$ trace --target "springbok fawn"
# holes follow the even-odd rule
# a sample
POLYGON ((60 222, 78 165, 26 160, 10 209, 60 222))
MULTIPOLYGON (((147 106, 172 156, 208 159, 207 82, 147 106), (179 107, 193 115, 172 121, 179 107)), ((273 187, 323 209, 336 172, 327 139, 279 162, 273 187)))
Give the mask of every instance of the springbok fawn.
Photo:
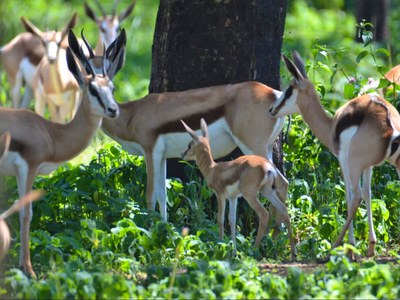
POLYGON ((268 212, 260 202, 257 197, 258 192, 268 199, 277 210, 282 214, 288 230, 288 236, 290 241, 291 247, 292 258, 295 258, 296 250, 291 229, 290 220, 285 202, 287 196, 288 182, 274 165, 267 159, 261 156, 251 155, 242 156, 232 161, 216 163, 212 157, 208 129, 205 120, 201 119, 201 128, 202 136, 198 136, 185 122, 181 120, 182 123, 192 139, 187 148, 182 154, 182 160, 195 160, 208 185, 216 194, 218 201, 218 218, 220 239, 223 239, 224 229, 223 230, 225 211, 226 198, 229 200, 229 220, 234 248, 234 252, 236 255, 236 240, 235 235, 237 199, 241 194, 257 214, 259 218, 259 226, 257 235, 254 246, 259 247, 264 233, 266 231, 270 216, 268 212))
MULTIPOLYGON (((301 114, 304 120, 316 136, 338 158, 345 182, 348 217, 342 230, 332 248, 336 247, 341 243, 348 227, 349 228, 348 243, 354 245, 355 241, 352 222, 363 197, 366 203, 369 227, 369 248, 367 252, 367 256, 375 255, 376 236, 374 231, 371 207, 371 188, 372 166, 380 165, 388 158, 389 163, 395 166, 400 176, 400 116, 398 112, 390 103, 376 95, 366 95, 353 99, 340 108, 332 118, 325 111, 315 90, 314 86, 307 76, 304 64, 299 54, 294 49, 292 52, 293 62, 284 55, 283 60, 293 78, 279 99, 271 105, 270 114, 276 117, 283 117, 295 113, 301 114), (363 186, 360 192, 360 176, 363 175, 363 186)), ((351 250, 348 256, 354 260, 354 254, 351 250)))

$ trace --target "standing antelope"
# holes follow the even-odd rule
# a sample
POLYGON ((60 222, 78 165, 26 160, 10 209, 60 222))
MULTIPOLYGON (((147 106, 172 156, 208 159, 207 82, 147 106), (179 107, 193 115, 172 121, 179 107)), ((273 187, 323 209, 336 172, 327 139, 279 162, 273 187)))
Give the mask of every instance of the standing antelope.
POLYGON ((180 92, 173 92, 147 95, 143 98, 133 101, 119 104, 120 116, 114 120, 103 120, 101 128, 109 136, 118 142, 129 154, 144 156, 146 160, 147 176, 147 196, 148 208, 154 210, 158 199, 162 218, 167 221, 166 198, 166 158, 180 158, 180 151, 189 143, 189 138, 180 122, 181 118, 195 130, 199 129, 200 118, 204 116, 209 126, 212 153, 214 158, 219 158, 231 153, 238 145, 245 154, 255 154, 272 160, 272 146, 284 123, 284 118, 276 119, 268 115, 268 108, 282 93, 255 81, 236 84, 210 87, 180 92))
POLYGON ((77 13, 74 13, 61 32, 48 31, 42 32, 38 35, 36 30, 31 30, 37 27, 32 27, 30 22, 26 19, 21 17, 22 24, 27 32, 20 34, 0 49, 0 55, 3 67, 5 71, 10 84, 13 108, 28 108, 33 95, 33 84, 34 72, 47 51, 54 53, 54 47, 48 50, 42 42, 54 38, 60 43, 56 48, 61 47, 65 49, 68 45, 67 40, 61 38, 62 32, 66 31, 70 28, 74 28, 77 22, 77 13), (21 103, 20 95, 22 86, 25 88, 23 99, 21 103))
POLYGON ((285 203, 287 195, 288 186, 288 182, 274 165, 267 159, 261 156, 251 155, 242 156, 232 161, 216 163, 213 159, 207 125, 204 119, 201 119, 201 130, 202 136, 198 136, 193 130, 182 121, 182 123, 192 139, 187 148, 182 154, 182 160, 195 160, 206 181, 209 188, 213 189, 216 194, 218 202, 218 218, 220 239, 223 239, 224 231, 224 223, 226 199, 229 199, 229 220, 234 248, 234 255, 236 255, 236 238, 235 234, 236 224, 236 220, 237 198, 242 195, 253 209, 255 210, 259 218, 259 226, 255 246, 259 247, 261 240, 269 222, 269 213, 260 202, 257 197, 258 191, 271 202, 274 207, 283 215, 288 231, 288 235, 291 246, 292 257, 294 260, 296 251, 291 229, 290 220, 285 203))
MULTIPOLYGON (((291 114, 298 113, 302 115, 304 120, 316 136, 323 144, 327 146, 334 155, 338 157, 345 183, 348 217, 342 230, 332 248, 337 247, 343 239, 348 227, 349 229, 348 243, 355 245, 352 221, 363 196, 366 202, 369 227, 369 245, 367 256, 375 255, 376 236, 374 231, 371 207, 371 186, 372 166, 380 165, 387 159, 395 166, 400 176, 400 132, 400 115, 394 107, 382 98, 375 95, 365 95, 352 100, 340 108, 332 118, 326 114, 312 83, 308 80, 303 61, 298 53, 293 49, 292 54, 294 63, 287 57, 283 56, 284 63, 289 71, 294 77, 279 99, 271 105, 270 114, 276 117, 283 117, 291 114), (361 173, 363 177, 363 185, 361 193, 360 180, 361 173)), ((354 260, 354 253, 350 250, 349 257, 354 260)))
POLYGON ((118 30, 121 22, 131 14, 135 6, 136 2, 135 0, 127 9, 120 13, 121 14, 116 15, 116 11, 119 0, 116 1, 113 8, 112 15, 107 15, 104 9, 98 1, 96 0, 96 3, 102 12, 102 16, 98 17, 90 6, 86 2, 84 3, 86 15, 94 21, 99 29, 99 37, 98 42, 94 50, 97 55, 103 55, 103 44, 107 47, 116 39, 118 30))
MULTIPOLYGON (((80 47, 79 60, 84 62, 83 66, 88 75, 84 76, 76 64, 74 56, 68 47, 67 52, 67 60, 69 69, 75 77, 80 87, 83 92, 80 105, 74 119, 66 124, 56 123, 45 119, 30 110, 18 110, 6 108, 0 108, 0 133, 10 130, 11 140, 9 153, 0 168, 0 174, 13 176, 17 177, 20 198, 30 192, 36 175, 49 174, 60 165, 76 156, 86 148, 89 144, 100 125, 103 117, 116 118, 119 113, 118 107, 113 97, 114 86, 111 80, 122 67, 125 53, 125 49, 120 50, 115 64, 111 64, 107 72, 105 65, 105 56, 103 62, 103 75, 97 75, 80 47)), ((30 262, 29 241, 29 229, 32 216, 32 204, 20 210, 21 234, 21 250, 20 265, 22 270, 35 276, 30 262)))
POLYGON ((48 107, 50 114, 52 120, 61 123, 65 123, 68 112, 71 120, 77 109, 78 105, 77 101, 79 98, 79 87, 77 82, 71 72, 69 72, 66 59, 66 50, 61 48, 61 44, 68 32, 70 23, 77 18, 76 12, 69 23, 63 28, 61 32, 53 31, 49 31, 43 32, 22 16, 21 19, 27 31, 40 38, 45 48, 45 55, 37 67, 34 73, 32 83, 35 99, 35 112, 44 117, 46 104, 48 107))

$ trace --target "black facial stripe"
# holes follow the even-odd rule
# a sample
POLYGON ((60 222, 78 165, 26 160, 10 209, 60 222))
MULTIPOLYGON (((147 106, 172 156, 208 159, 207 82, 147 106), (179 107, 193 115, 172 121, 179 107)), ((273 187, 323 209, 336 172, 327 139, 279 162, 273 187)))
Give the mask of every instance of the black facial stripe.
POLYGON ((90 85, 89 86, 89 91, 92 95, 94 97, 97 99, 100 105, 104 110, 105 108, 105 106, 98 92, 95 88, 90 85))
POLYGON ((391 147, 391 151, 389 157, 393 155, 397 150, 399 146, 400 140, 400 136, 396 138, 392 141, 391 147))
POLYGON ((290 98, 292 96, 293 92, 293 87, 294 86, 290 85, 285 92, 284 97, 284 98, 279 105, 278 104, 277 111, 279 111, 285 104, 286 100, 290 98))

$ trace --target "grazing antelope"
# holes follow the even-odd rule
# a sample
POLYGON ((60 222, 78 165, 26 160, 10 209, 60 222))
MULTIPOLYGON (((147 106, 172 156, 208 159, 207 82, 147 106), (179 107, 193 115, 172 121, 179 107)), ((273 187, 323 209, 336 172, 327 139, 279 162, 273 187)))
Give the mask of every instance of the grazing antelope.
MULTIPOLYGON (((303 61, 298 53, 293 49, 292 54, 294 63, 287 57, 283 56, 284 63, 289 71, 294 77, 281 96, 271 105, 270 114, 276 117, 283 117, 291 114, 298 113, 302 115, 304 120, 316 136, 323 144, 327 146, 334 155, 338 157, 345 183, 348 217, 342 230, 332 248, 337 247, 343 239, 347 229, 349 227, 348 243, 355 245, 352 221, 363 196, 366 202, 369 227, 369 245, 367 256, 375 255, 376 236, 374 231, 371 207, 371 186, 372 166, 380 165, 387 159, 395 166, 400 176, 400 132, 400 116, 396 109, 388 102, 376 95, 365 95, 352 100, 340 108, 333 117, 327 115, 320 101, 313 84, 308 80, 303 61), (360 185, 360 177, 362 173, 363 181, 362 192, 360 185)), ((354 260, 354 253, 350 250, 349 256, 354 260)))
POLYGON ((120 117, 114 120, 103 120, 101 128, 109 136, 119 143, 129 154, 144 156, 146 161, 147 175, 147 193, 148 209, 154 210, 158 199, 162 218, 167 221, 166 198, 166 158, 180 158, 180 151, 189 143, 189 138, 181 125, 180 120, 184 120, 192 128, 199 129, 199 120, 203 115, 209 126, 212 153, 214 158, 220 158, 232 152, 238 145, 245 154, 255 154, 272 160, 272 151, 273 143, 284 125, 284 118, 278 119, 273 118, 267 113, 270 106, 282 93, 255 81, 236 84, 210 87, 191 90, 183 92, 174 92, 155 94, 150 94, 140 99, 124 103, 119 103, 120 117))
POLYGON ((95 1, 102 13, 102 17, 98 17, 90 6, 86 2, 84 3, 86 15, 96 23, 96 25, 99 29, 99 37, 98 42, 94 50, 97 55, 103 55, 103 44, 107 47, 116 39, 120 23, 130 15, 135 7, 136 1, 135 1, 126 9, 122 12, 116 16, 116 11, 119 0, 116 1, 113 8, 112 15, 107 15, 104 9, 99 2, 96 0, 95 1))
POLYGON ((236 255, 236 240, 235 236, 236 220, 237 198, 242 195, 253 209, 255 210, 259 218, 259 226, 255 246, 259 247, 261 240, 269 222, 269 213, 260 202, 257 197, 258 191, 271 202, 274 207, 283 215, 288 230, 288 234, 291 246, 292 257, 294 260, 296 251, 291 229, 290 220, 285 203, 287 195, 288 186, 288 182, 274 165, 267 159, 261 156, 251 155, 242 156, 232 161, 216 163, 213 159, 207 125, 204 119, 201 119, 201 130, 202 136, 198 136, 184 121, 180 120, 192 139, 187 148, 182 154, 182 160, 195 160, 208 185, 216 194, 218 202, 218 218, 220 239, 223 239, 224 231, 224 223, 226 199, 229 199, 229 220, 234 248, 234 255, 236 255))
MULTIPOLYGON (((150 94, 141 99, 124 103, 118 103, 120 115, 116 120, 103 119, 101 128, 109 136, 119 143, 127 151, 131 154, 145 157, 147 172, 147 193, 148 209, 154 210, 158 199, 162 218, 167 221, 166 200, 166 158, 180 158, 180 152, 190 141, 180 123, 180 119, 184 119, 193 128, 199 128, 200 116, 204 116, 210 126, 210 136, 214 158, 224 157, 239 146, 245 154, 256 154, 272 160, 272 150, 273 144, 284 124, 284 118, 278 119, 272 117, 267 113, 270 106, 282 93, 255 81, 238 84, 211 87, 179 92, 155 94, 150 94)), ((115 41, 116 45, 111 52, 106 51, 106 55, 109 61, 116 63, 119 48, 125 48, 126 37, 123 29, 119 36, 115 41)), ((72 47, 74 41, 69 41, 72 51, 79 51, 77 46, 72 47)), ((277 218, 277 224, 282 223, 280 214, 277 218)), ((91 49, 89 44, 84 40, 88 49, 91 49)))
MULTIPOLYGON (((125 49, 120 50, 115 63, 110 65, 107 72, 105 65, 105 56, 103 60, 103 74, 97 75, 80 47, 79 60, 84 62, 83 66, 88 75, 83 75, 75 61, 74 55, 68 47, 67 52, 67 61, 69 69, 75 77, 80 87, 83 92, 80 105, 74 119, 66 124, 56 123, 46 119, 29 110, 18 110, 6 108, 0 108, 0 133, 7 131, 11 132, 11 139, 9 152, 0 168, 0 174, 13 176, 17 177, 19 193, 21 198, 30 192, 36 175, 49 174, 60 165, 76 156, 89 145, 103 118, 116 118, 119 113, 118 107, 113 97, 114 85, 111 81, 123 65, 125 49)), ((21 233, 21 250, 20 265, 22 270, 35 276, 30 262, 29 241, 29 229, 32 216, 32 205, 28 205, 20 211, 21 233)))
MULTIPOLYGON (((66 59, 66 50, 61 47, 61 43, 67 35, 69 28, 67 23, 61 32, 53 31, 49 31, 43 32, 22 16, 21 20, 24 24, 27 31, 40 38, 45 48, 45 55, 40 62, 34 73, 32 83, 35 99, 35 112, 44 117, 46 104, 48 106, 49 112, 52 120, 61 123, 65 123, 67 115, 72 119, 77 109, 78 105, 77 101, 79 98, 79 87, 77 82, 71 72, 69 72, 66 59)), ((72 19, 76 20, 78 14, 74 13, 72 19)))
POLYGON ((67 40, 61 38, 63 32, 67 32, 68 28, 74 28, 77 22, 77 13, 74 13, 61 32, 47 31, 37 35, 38 31, 31 31, 35 27, 29 26, 32 24, 26 19, 21 17, 22 24, 27 32, 20 34, 0 49, 0 55, 3 67, 5 71, 10 84, 13 108, 28 108, 33 95, 33 76, 36 69, 46 52, 53 56, 59 46, 65 49, 68 45, 67 40), (43 42, 54 37, 58 42, 57 48, 53 45, 47 50, 43 42), (21 103, 20 95, 22 86, 25 88, 23 99, 21 103))

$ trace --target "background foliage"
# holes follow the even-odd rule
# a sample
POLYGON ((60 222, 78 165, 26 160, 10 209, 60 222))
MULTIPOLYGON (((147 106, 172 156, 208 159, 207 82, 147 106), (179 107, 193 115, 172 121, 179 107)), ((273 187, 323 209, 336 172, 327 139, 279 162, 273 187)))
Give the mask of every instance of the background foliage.
MULTIPOLYGON (((146 172, 143 158, 128 155, 121 147, 99 133, 89 149, 76 159, 62 166, 50 176, 38 177, 34 187, 46 189, 46 195, 34 205, 31 240, 31 254, 38 281, 28 278, 17 269, 19 252, 19 219, 16 214, 7 220, 14 238, 9 253, 1 268, 2 273, 0 294, 5 298, 156 298, 297 298, 301 297, 330 298, 360 297, 399 298, 400 268, 396 265, 379 265, 373 261, 351 264, 344 255, 349 246, 337 248, 327 263, 310 275, 292 267, 286 277, 261 271, 259 263, 281 262, 290 260, 290 250, 285 228, 275 241, 265 236, 259 249, 253 248, 257 219, 247 204, 243 201, 242 214, 238 216, 237 233, 238 257, 231 257, 233 248, 227 223, 224 240, 219 241, 215 204, 211 201, 212 192, 196 177, 190 164, 186 167, 189 183, 183 183, 178 179, 168 179, 168 211, 170 223, 163 223, 158 213, 146 211, 146 172), (181 232, 189 227, 189 234, 181 232)), ((351 1, 291 0, 288 5, 283 52, 288 54, 293 47, 306 59, 309 77, 316 85, 326 111, 331 114, 341 105, 356 95, 368 77, 379 77, 398 61, 399 45, 396 37, 399 12, 395 5, 400 0, 393 0, 390 18, 392 37, 388 45, 374 43, 366 46, 354 42, 356 30, 351 1)), ((290 182, 288 204, 300 262, 311 262, 324 258, 343 225, 347 214, 345 202, 344 185, 337 160, 313 135, 300 116, 294 116, 288 138, 284 146, 286 175, 290 182)), ((128 34, 127 59, 123 70, 115 79, 116 99, 122 103, 146 95, 150 77, 151 47, 158 0, 138 1, 131 17, 122 23, 128 34)), ((77 0, 31 1, 0 1, 0 45, 4 45, 23 30, 18 17, 25 16, 40 28, 61 28, 75 10, 80 14, 76 33, 85 27, 85 34, 94 47, 97 40, 97 29, 84 13, 83 2, 77 0)), ((372 206, 377 237, 377 255, 396 257, 399 249, 399 215, 400 183, 392 167, 385 165, 374 169, 372 206)), ((356 249, 361 257, 366 254, 368 228, 364 202, 357 214, 355 222, 356 249)), ((6 178, 2 186, 4 193, 0 209, 5 210, 17 198, 16 179, 6 178)), ((10 106, 10 91, 4 72, 0 67, 0 100, 2 105, 10 106)), ((130 1, 120 0, 118 12, 128 6, 130 1)), ((286 70, 282 68, 283 85, 290 79, 286 70)), ((107 11, 111 11, 113 3, 102 3, 107 11)), ((100 14, 94 2, 88 3, 100 14)), ((396 105, 397 99, 389 98, 396 105)))

